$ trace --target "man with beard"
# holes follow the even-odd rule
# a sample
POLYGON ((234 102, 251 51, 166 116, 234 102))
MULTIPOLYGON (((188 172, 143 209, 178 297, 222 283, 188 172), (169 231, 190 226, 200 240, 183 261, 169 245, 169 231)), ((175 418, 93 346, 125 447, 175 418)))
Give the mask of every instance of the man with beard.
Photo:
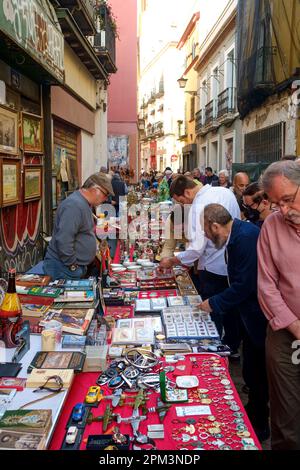
POLYGON ((300 164, 293 161, 282 161, 271 164, 262 176, 262 186, 272 204, 273 209, 278 209, 264 221, 258 245, 258 295, 260 304, 268 322, 266 345, 266 356, 270 396, 271 422, 272 448, 278 450, 300 450, 300 368, 296 349, 298 345, 296 340, 300 340, 300 295, 299 291, 300 265, 300 164))
POLYGON ((201 309, 207 312, 227 312, 228 316, 234 308, 239 312, 243 327, 243 377, 249 389, 248 402, 245 408, 258 437, 262 441, 269 437, 268 412, 268 389, 265 362, 265 339, 267 322, 260 308, 257 297, 257 242, 259 235, 259 229, 253 224, 236 219, 233 220, 229 212, 220 204, 208 204, 204 210, 204 231, 207 238, 212 241, 216 248, 220 250, 225 247, 225 258, 227 262, 229 287, 221 293, 212 296, 201 304, 201 309))

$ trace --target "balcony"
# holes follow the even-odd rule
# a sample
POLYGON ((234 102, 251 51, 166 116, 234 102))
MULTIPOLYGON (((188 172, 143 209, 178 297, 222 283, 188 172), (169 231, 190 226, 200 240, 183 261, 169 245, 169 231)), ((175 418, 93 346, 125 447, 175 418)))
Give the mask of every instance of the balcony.
POLYGON ((79 28, 85 36, 92 35, 96 33, 95 9, 95 0, 62 0, 56 1, 52 0, 52 3, 57 7, 58 3, 61 8, 67 8, 70 12, 79 28))
POLYGON ((152 91, 148 100, 148 104, 150 104, 154 103, 156 98, 156 94, 155 91, 152 91))
POLYGON ((201 132, 201 131, 205 125, 205 108, 203 108, 201 109, 195 113, 195 128, 196 134, 200 134, 201 132))
POLYGON ((187 129, 186 122, 181 120, 179 120, 177 121, 178 127, 178 140, 183 140, 187 138, 187 129))
POLYGON ((80 29, 71 12, 68 8, 58 8, 56 12, 61 28, 63 34, 65 39, 76 55, 89 71, 95 79, 107 80, 108 74, 102 63, 99 60, 90 42, 80 29))
POLYGON ((213 125, 217 117, 218 106, 218 102, 217 99, 212 99, 205 107, 205 126, 208 126, 213 125))
POLYGON ((223 92, 218 95, 218 110, 217 117, 223 121, 226 120, 231 120, 236 112, 237 111, 236 102, 236 89, 232 87, 225 89, 223 92))
POLYGON ((116 73, 117 69, 116 64, 116 27, 110 15, 108 8, 106 6, 102 6, 97 10, 98 15, 97 22, 97 31, 96 35, 92 39, 92 44, 98 57, 108 73, 116 73))
POLYGON ((163 123, 164 122, 160 121, 153 124, 148 124, 147 127, 147 131, 146 133, 147 137, 154 137, 154 136, 158 137, 163 135, 164 134, 163 123))

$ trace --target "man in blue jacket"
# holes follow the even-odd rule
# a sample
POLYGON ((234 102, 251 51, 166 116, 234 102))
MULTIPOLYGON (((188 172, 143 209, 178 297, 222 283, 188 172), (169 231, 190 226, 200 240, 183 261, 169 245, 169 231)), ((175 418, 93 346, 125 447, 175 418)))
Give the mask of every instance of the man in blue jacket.
POLYGON ((228 269, 228 288, 219 294, 213 296, 202 303, 201 309, 207 312, 230 312, 235 308, 239 311, 243 326, 243 377, 249 388, 249 401, 245 408, 259 439, 264 440, 269 437, 269 429, 268 418, 269 414, 268 401, 268 391, 265 361, 265 342, 267 321, 260 308, 257 298, 257 242, 260 231, 254 224, 236 219, 233 220, 228 211, 220 204, 208 204, 204 210, 204 229, 206 237, 212 241, 217 249, 225 248, 225 258, 228 269))

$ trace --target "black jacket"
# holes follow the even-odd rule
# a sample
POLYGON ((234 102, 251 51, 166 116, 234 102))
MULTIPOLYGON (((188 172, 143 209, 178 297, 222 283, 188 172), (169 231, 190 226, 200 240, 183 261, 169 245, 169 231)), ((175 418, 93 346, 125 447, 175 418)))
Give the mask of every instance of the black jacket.
POLYGON ((264 347, 266 331, 267 321, 259 305, 257 297, 257 242, 260 231, 258 227, 251 223, 235 219, 233 223, 230 238, 227 246, 228 264, 228 273, 229 287, 221 293, 210 298, 209 303, 214 312, 224 312, 229 311, 236 307, 240 313, 242 321, 249 336, 256 347, 264 347))
POLYGON ((112 198, 116 203, 117 208, 119 205, 119 200, 120 196, 125 196, 126 194, 126 184, 121 179, 119 175, 114 175, 111 182, 112 184, 113 190, 115 195, 112 198))

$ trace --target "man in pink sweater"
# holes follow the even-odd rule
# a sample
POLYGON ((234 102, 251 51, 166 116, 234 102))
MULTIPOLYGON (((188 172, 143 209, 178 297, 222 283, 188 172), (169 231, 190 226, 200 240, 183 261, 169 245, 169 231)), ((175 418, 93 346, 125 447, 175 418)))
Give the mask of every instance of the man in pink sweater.
POLYGON ((273 208, 277 210, 267 218, 262 228, 258 244, 258 294, 260 305, 269 323, 266 344, 266 356, 270 399, 272 448, 278 450, 300 450, 300 365, 298 357, 296 340, 300 340, 300 200, 300 165, 292 161, 282 161, 274 163, 267 168, 262 178, 263 189, 268 195, 273 204, 273 208))

